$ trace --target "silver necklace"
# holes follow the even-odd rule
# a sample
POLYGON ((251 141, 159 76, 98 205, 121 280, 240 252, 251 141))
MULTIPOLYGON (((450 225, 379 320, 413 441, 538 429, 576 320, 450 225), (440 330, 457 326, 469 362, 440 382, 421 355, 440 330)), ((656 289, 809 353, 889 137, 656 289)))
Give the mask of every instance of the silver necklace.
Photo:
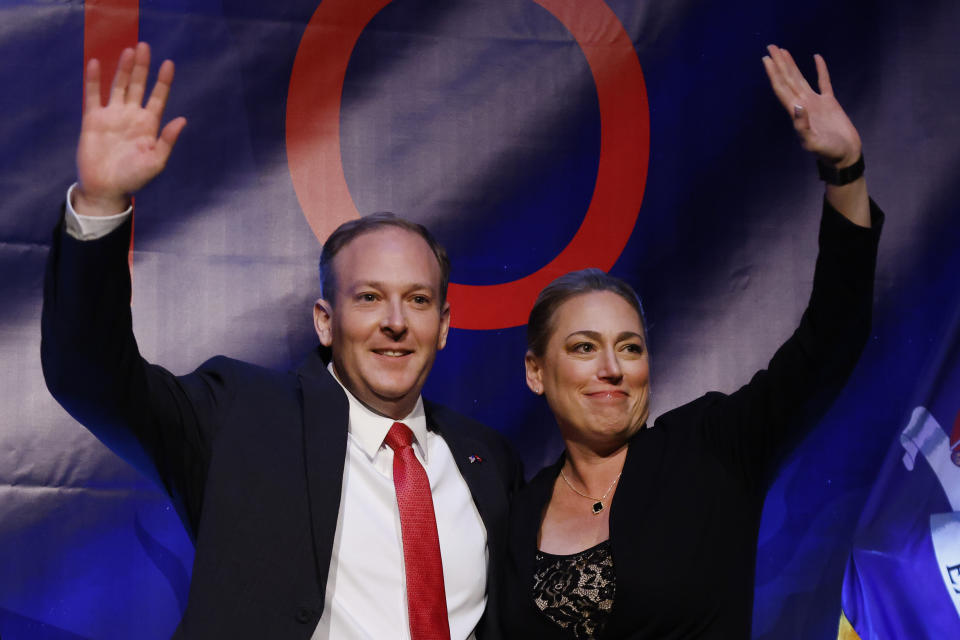
POLYGON ((618 481, 622 474, 622 470, 617 476, 608 488, 606 492, 599 498, 588 495, 577 490, 570 482, 561 468, 560 473, 562 478, 570 489, 577 494, 583 497, 594 501, 592 508, 593 515, 598 515, 605 509, 606 505, 603 501, 604 501, 618 481))

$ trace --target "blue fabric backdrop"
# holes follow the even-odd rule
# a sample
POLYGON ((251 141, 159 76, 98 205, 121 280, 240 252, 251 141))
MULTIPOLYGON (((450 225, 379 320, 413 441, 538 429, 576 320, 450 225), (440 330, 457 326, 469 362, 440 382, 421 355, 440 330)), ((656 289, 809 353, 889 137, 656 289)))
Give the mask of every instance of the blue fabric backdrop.
MULTIPOLYGON (((958 349, 960 246, 960 110, 960 5, 945 0, 921 2, 818 0, 802 3, 607 0, 632 42, 649 99, 649 165, 636 223, 611 271, 633 283, 643 297, 650 326, 654 416, 712 389, 731 392, 763 365, 799 319, 811 285, 822 184, 769 87, 759 59, 770 41, 786 46, 812 76, 812 53, 825 55, 837 94, 864 137, 870 193, 889 214, 880 252, 873 336, 848 388, 786 463, 766 502, 757 559, 754 638, 836 638, 843 578, 857 523, 885 457, 917 406, 930 406, 947 432, 960 405, 955 359, 941 357, 958 349)), ((42 267, 64 192, 74 178, 73 154, 80 121, 86 8, 76 0, 1 0, 0 5, 0 456, 0 635, 7 640, 169 638, 186 600, 192 547, 172 508, 132 449, 124 462, 56 406, 44 387, 38 358, 42 267)), ((466 285, 499 284, 527 276, 551 261, 575 237, 594 194, 604 133, 597 91, 585 52, 558 18, 532 0, 450 1, 395 0, 374 14, 349 56, 339 114, 340 157, 349 194, 359 211, 393 210, 434 228, 453 256, 453 281, 466 285)), ((288 91, 297 51, 317 0, 151 0, 137 3, 139 36, 179 65, 168 112, 190 120, 164 174, 137 196, 133 317, 142 353, 176 372, 186 372, 216 352, 284 369, 315 343, 309 311, 318 292, 315 266, 319 244, 303 213, 288 163, 288 91)), ((490 424, 512 438, 531 472, 555 458, 561 445, 547 408, 523 384, 524 327, 453 330, 427 385, 426 395, 490 424)), ((704 590, 721 589, 708 568, 689 578, 691 599, 704 590)))

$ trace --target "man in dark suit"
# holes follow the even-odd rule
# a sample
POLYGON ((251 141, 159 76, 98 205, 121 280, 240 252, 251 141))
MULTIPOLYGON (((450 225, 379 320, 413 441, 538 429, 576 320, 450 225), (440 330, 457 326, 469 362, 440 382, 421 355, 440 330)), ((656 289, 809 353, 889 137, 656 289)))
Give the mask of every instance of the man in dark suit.
POLYGON ((421 398, 420 393, 436 354, 446 343, 450 310, 445 298, 450 265, 442 248, 423 227, 386 214, 345 223, 326 241, 321 259, 322 296, 313 309, 317 334, 331 361, 317 348, 294 373, 280 373, 222 357, 213 358, 189 375, 177 377, 140 357, 132 331, 127 256, 131 196, 161 171, 186 121, 181 117, 159 127, 173 75, 173 63, 165 61, 144 107, 150 49, 143 43, 122 54, 107 106, 100 105, 100 69, 95 60, 87 67, 86 104, 77 155, 78 181, 68 193, 63 220, 55 233, 45 282, 42 355, 47 385, 63 406, 110 446, 117 433, 133 434, 149 456, 197 545, 188 605, 174 638, 458 638, 498 636, 496 567, 502 554, 508 498, 521 479, 518 461, 504 439, 494 431, 421 398))

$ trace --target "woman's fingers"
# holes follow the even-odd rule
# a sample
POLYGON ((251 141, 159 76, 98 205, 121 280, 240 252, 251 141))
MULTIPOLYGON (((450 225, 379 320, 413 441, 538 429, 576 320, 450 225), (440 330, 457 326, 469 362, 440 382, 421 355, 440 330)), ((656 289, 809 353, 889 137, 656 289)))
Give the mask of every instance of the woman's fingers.
POLYGON ((768 45, 767 50, 782 85, 790 95, 790 102, 795 102, 795 98, 799 93, 798 88, 788 72, 787 64, 782 53, 782 50, 774 45, 768 45))
POLYGON ((789 52, 774 45, 768 45, 768 56, 763 56, 763 63, 773 89, 779 100, 791 114, 799 130, 809 129, 809 116, 807 109, 818 104, 817 99, 821 97, 833 97, 833 91, 825 61, 818 53, 814 57, 817 71, 819 95, 812 88, 803 76, 789 52), (800 107, 799 112, 796 107, 800 107))
POLYGON ((786 84, 779 69, 770 56, 765 56, 761 59, 763 64, 772 88, 775 94, 785 108, 791 110, 795 102, 795 97, 793 93, 786 84))
POLYGON ((812 89, 802 74, 789 52, 785 49, 780 49, 783 64, 788 80, 795 88, 798 94, 804 95, 812 93, 812 89))
POLYGON ((821 95, 828 96, 832 96, 833 94, 832 86, 825 61, 820 54, 815 54, 814 56, 818 77, 818 87, 821 95))

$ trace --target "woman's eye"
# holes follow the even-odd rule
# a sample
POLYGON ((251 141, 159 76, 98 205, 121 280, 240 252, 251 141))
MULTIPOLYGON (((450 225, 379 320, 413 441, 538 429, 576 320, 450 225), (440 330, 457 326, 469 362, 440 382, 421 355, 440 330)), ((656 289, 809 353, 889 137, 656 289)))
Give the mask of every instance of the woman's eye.
POLYGON ((594 345, 587 343, 579 343, 574 345, 572 351, 580 353, 589 353, 594 351, 594 345))
POLYGON ((633 353, 638 355, 643 353, 643 348, 640 344, 631 343, 624 346, 623 349, 628 352, 633 353))

